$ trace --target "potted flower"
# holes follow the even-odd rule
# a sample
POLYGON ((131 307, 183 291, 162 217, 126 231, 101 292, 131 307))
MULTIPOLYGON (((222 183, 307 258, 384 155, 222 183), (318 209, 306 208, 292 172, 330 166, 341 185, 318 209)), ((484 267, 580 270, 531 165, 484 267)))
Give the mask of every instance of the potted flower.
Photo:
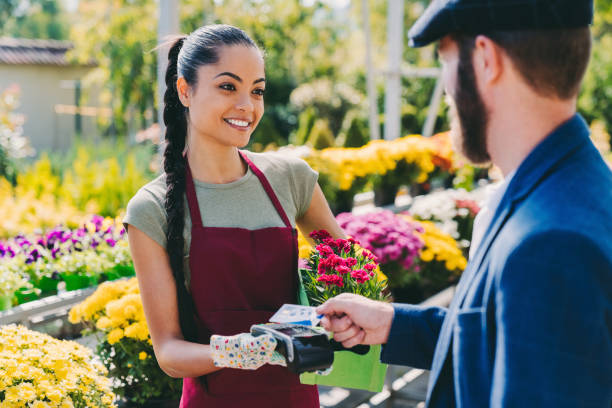
POLYGON ((9 257, 8 257, 0 262, 0 310, 6 310, 12 307, 13 303, 13 298, 16 292, 20 290, 20 293, 25 293, 32 292, 33 296, 37 297, 36 293, 33 289, 27 278, 22 272, 21 266, 23 265, 22 256, 15 256, 9 257))
POLYGON ((425 221, 432 221, 443 231, 459 242, 466 255, 469 249, 475 217, 480 210, 478 202, 482 201, 484 196, 484 189, 478 190, 474 192, 468 192, 461 189, 457 190, 449 189, 415 197, 409 210, 409 212, 415 219, 425 221))
POLYGON ((340 214, 336 218, 341 228, 349 235, 360 241, 362 245, 376 256, 382 270, 388 278, 390 288, 393 290, 406 284, 412 280, 414 275, 418 273, 419 269, 418 261, 420 252, 425 244, 419 234, 423 232, 422 225, 397 217, 392 211, 384 210, 375 212, 356 215, 349 213, 340 214))
MULTIPOLYGON (((432 296, 448 286, 456 284, 467 265, 467 260, 463 254, 461 245, 448 234, 441 230, 435 223, 428 221, 418 221, 424 231, 420 235, 424 242, 424 246, 420 252, 418 261, 419 271, 414 280, 402 287, 395 288, 393 293, 396 301, 410 303, 416 303, 432 296)), ((397 216, 411 220, 409 215, 403 214, 397 216)))
MULTIPOLYGON (((359 246, 358 242, 352 238, 334 240, 325 230, 312 232, 310 236, 314 241, 316 246, 309 256, 307 266, 300 270, 302 284, 305 295, 300 297, 302 303, 316 306, 341 293, 355 293, 376 300, 387 300, 386 276, 381 274, 375 256, 367 250, 359 246)), ((345 352, 335 352, 331 374, 325 375, 307 373, 301 374, 301 382, 305 384, 317 384, 380 391, 384 384, 386 365, 380 363, 381 346, 372 346, 368 354, 362 356, 345 352)))
POLYGON ((114 408, 115 395, 110 390, 110 379, 105 377, 107 372, 104 366, 92 360, 91 351, 75 342, 57 340, 45 334, 29 330, 21 326, 9 325, 0 327, 0 406, 39 407, 85 407, 114 408))
POLYGON ((96 291, 84 301, 71 309, 69 316, 70 322, 75 324, 81 322, 85 323, 86 327, 85 333, 94 333, 99 340, 96 352, 116 382, 114 389, 116 394, 127 401, 131 406, 162 407, 166 405, 177 407, 180 396, 182 384, 180 379, 175 379, 168 376, 160 369, 155 357, 141 301, 136 277, 128 280, 123 279, 105 282, 99 285, 96 291))
POLYGON ((347 234, 353 236, 361 242, 364 247, 376 255, 381 269, 388 277, 389 285, 395 301, 418 303, 442 289, 456 282, 467 263, 458 242, 431 222, 417 221, 406 213, 397 215, 390 211, 385 210, 358 215, 347 213, 338 215, 337 221, 347 234))

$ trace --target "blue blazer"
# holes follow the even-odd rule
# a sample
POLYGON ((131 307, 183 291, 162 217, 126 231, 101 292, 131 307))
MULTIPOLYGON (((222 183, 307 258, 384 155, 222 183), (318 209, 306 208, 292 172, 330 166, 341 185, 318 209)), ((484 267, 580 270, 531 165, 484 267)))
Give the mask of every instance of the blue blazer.
POLYGON ((395 304, 395 315, 387 344, 383 348, 381 360, 388 363, 431 369, 427 401, 428 407, 587 407, 610 408, 612 404, 612 173, 590 140, 588 127, 580 116, 576 115, 553 132, 534 149, 518 168, 501 201, 480 246, 469 263, 458 285, 454 299, 448 309, 395 304))

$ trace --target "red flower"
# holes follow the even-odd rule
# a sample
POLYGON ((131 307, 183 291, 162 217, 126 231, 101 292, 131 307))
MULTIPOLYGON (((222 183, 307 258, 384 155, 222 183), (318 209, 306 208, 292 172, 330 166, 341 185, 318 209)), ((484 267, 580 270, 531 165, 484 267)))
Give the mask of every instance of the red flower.
POLYGON ((364 269, 370 272, 374 270, 376 267, 376 265, 374 264, 366 264, 365 266, 364 264, 364 269))
POLYGON ((344 265, 340 265, 336 267, 335 270, 340 273, 343 274, 349 273, 351 270, 350 268, 344 265))
POLYGON ((317 281, 322 282, 323 282, 328 285, 335 285, 339 287, 343 287, 344 283, 342 277, 337 275, 322 275, 317 278, 317 281))
POLYGON ((318 244, 315 249, 319 252, 321 256, 326 257, 328 257, 334 253, 332 248, 329 246, 325 244, 318 244))
POLYGON ((327 266, 325 262, 324 264, 322 259, 318 266, 318 270, 317 271, 319 275, 323 274, 327 272, 327 266))
POLYGON ((310 236, 313 240, 318 241, 322 241, 326 239, 327 238, 331 238, 331 235, 325 230, 315 230, 310 233, 310 236))
POLYGON ((369 280, 370 276, 368 272, 362 269, 358 270, 356 270, 351 272, 351 277, 355 279, 358 283, 362 284, 369 280))
POLYGON ((357 259, 356 259, 352 257, 349 257, 345 259, 345 265, 349 267, 353 267, 354 266, 358 263, 357 259))

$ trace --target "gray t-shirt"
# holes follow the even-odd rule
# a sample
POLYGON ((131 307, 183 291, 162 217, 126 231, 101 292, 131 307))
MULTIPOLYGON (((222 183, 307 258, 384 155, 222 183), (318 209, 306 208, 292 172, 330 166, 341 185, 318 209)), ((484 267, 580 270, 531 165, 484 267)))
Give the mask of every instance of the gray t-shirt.
MULTIPOLYGON (((248 168, 246 174, 238 180, 225 184, 212 184, 194 180, 196 193, 204 227, 238 227, 252 230, 270 227, 283 227, 284 223, 265 191, 257 176, 248 168)), ((309 208, 314 188, 319 175, 302 160, 298 158, 284 156, 279 153, 256 153, 245 151, 248 157, 265 175, 277 196, 291 223, 295 228, 295 220, 300 218, 309 208)), ((154 180, 142 187, 128 203, 123 223, 138 228, 166 249, 167 215, 164 206, 166 191, 166 179, 164 173, 154 180)), ((191 219, 185 195, 184 259, 186 282, 189 286, 189 256, 191 236, 191 219)))

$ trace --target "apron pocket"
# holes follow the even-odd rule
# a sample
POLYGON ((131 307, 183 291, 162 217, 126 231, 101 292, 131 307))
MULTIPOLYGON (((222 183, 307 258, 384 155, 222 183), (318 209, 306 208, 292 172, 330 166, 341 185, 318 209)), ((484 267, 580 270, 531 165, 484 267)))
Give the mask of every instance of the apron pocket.
MULTIPOLYGON (((217 396, 240 393, 257 393, 286 390, 300 386, 299 377, 288 371, 285 367, 265 365, 256 370, 246 370, 225 368, 205 376, 209 395, 217 396)), ((266 323, 275 311, 253 310, 239 311, 229 310, 225 311, 207 312, 200 315, 202 322, 211 333, 226 336, 249 332, 252 324, 266 323)), ((204 341, 209 344, 209 338, 204 341)))

